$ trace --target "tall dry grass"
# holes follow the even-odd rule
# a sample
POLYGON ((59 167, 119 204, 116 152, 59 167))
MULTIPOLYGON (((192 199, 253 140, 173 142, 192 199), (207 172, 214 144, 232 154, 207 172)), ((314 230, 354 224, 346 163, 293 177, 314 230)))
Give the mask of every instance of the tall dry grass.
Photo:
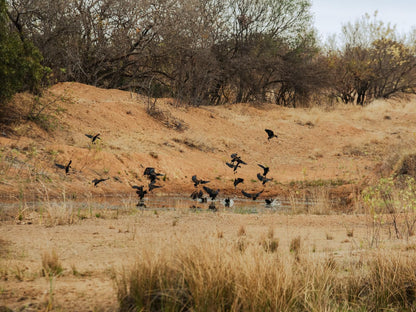
POLYGON ((280 249, 274 253, 266 252, 261 245, 251 244, 243 251, 233 247, 231 243, 213 239, 201 245, 195 242, 179 241, 173 245, 156 248, 151 245, 144 247, 134 266, 117 275, 116 281, 120 311, 358 311, 379 311, 383 310, 396 311, 411 311, 415 309, 416 287, 416 254, 372 252, 358 257, 348 257, 336 258, 326 254, 306 253, 301 249, 302 257, 298 258, 287 250, 280 249))

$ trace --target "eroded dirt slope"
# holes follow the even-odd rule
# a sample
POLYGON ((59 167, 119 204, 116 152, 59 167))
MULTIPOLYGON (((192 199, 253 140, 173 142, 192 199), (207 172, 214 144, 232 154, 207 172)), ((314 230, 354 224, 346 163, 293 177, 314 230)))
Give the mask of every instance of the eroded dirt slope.
POLYGON ((143 176, 144 167, 151 166, 166 174, 166 180, 159 183, 164 186, 157 193, 187 193, 194 189, 190 177, 195 174, 200 178, 210 180, 210 187, 220 189, 223 194, 241 194, 239 189, 254 191, 264 189, 255 175, 262 170, 256 164, 267 165, 274 180, 265 186, 265 193, 274 194, 285 192, 297 181, 309 181, 309 183, 340 184, 360 183, 381 170, 389 171, 389 167, 400 154, 410 151, 415 142, 416 120, 415 100, 396 102, 378 101, 366 107, 337 106, 328 110, 284 108, 269 104, 258 105, 240 104, 212 107, 186 107, 177 105, 171 99, 161 99, 156 102, 156 119, 146 113, 148 99, 129 92, 114 90, 105 90, 77 83, 61 83, 50 88, 50 93, 59 98, 53 105, 59 105, 58 126, 48 134, 33 123, 16 125, 14 130, 18 135, 0 137, 2 152, 0 191, 3 196, 35 195, 42 196, 81 194, 131 193, 131 185, 147 184, 147 180, 143 176), (239 168, 236 175, 225 163, 235 151, 249 164, 239 168), (264 128, 273 129, 280 138, 268 141, 264 128), (95 145, 84 135, 100 133, 102 140, 95 145), (72 159, 72 167, 68 175, 55 164, 65 164, 72 159), (232 181, 236 176, 244 178, 245 182, 235 191, 232 181), (111 178, 95 187, 90 182, 95 178, 111 178))

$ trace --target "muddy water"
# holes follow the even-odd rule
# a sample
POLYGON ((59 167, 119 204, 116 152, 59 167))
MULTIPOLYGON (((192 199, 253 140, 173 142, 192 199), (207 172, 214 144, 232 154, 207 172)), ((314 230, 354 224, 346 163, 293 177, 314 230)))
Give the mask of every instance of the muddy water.
POLYGON ((223 210, 235 213, 249 213, 253 214, 267 212, 291 212, 295 209, 298 211, 308 211, 316 206, 325 204, 315 201, 298 200, 294 199, 290 200, 282 198, 273 198, 272 204, 266 204, 264 197, 254 200, 243 198, 231 197, 229 206, 223 197, 212 201, 208 200, 205 204, 183 196, 153 196, 145 197, 143 201, 139 202, 135 196, 122 195, 108 197, 105 196, 66 200, 60 199, 55 199, 39 201, 29 201, 23 200, 11 201, 0 200, 0 211, 9 210, 38 209, 52 207, 65 207, 73 209, 130 209, 132 208, 152 210, 181 210, 188 209, 196 211, 209 211, 214 207, 219 210, 223 210))

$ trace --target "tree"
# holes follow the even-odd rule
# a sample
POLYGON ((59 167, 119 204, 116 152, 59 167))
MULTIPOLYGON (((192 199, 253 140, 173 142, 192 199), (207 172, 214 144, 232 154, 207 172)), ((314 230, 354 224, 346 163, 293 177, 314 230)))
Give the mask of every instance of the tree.
POLYGON ((19 32, 10 21, 7 9, 7 5, 5 0, 0 0, 0 89, 0 103, 3 104, 13 95, 17 92, 27 90, 34 92, 40 91, 40 84, 45 73, 45 70, 41 64, 42 57, 38 50, 34 47, 32 43, 21 36, 19 32))
POLYGON ((335 94, 346 103, 355 101, 360 106, 376 98, 385 98, 404 93, 414 93, 416 89, 416 49, 405 43, 405 37, 400 38, 396 33, 395 28, 378 20, 375 13, 373 21, 368 14, 354 23, 348 23, 343 28, 343 46, 338 50, 332 52, 330 56, 333 60, 334 86, 335 94))

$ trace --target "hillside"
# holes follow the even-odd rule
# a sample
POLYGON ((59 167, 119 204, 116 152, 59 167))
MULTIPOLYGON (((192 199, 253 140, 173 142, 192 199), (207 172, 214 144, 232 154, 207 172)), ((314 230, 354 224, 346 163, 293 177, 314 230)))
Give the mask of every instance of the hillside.
MULTIPOLYGON (((328 109, 300 109, 284 108, 269 104, 256 105, 240 104, 212 107, 188 107, 176 105, 172 99, 160 99, 156 103, 155 119, 145 112, 148 99, 129 92, 101 89, 77 83, 61 83, 51 87, 48 101, 59 109, 57 124, 52 131, 46 132, 33 122, 13 125, 13 134, 4 133, 0 138, 1 151, 0 192, 3 198, 58 196, 104 195, 132 193, 131 185, 148 184, 143 175, 144 168, 150 165, 166 175, 166 180, 159 183, 164 186, 154 194, 188 194, 194 189, 191 179, 192 174, 210 181, 210 187, 220 189, 222 194, 232 194, 241 195, 240 190, 255 191, 264 189, 255 176, 260 170, 258 163, 269 166, 273 181, 265 186, 265 195, 285 194, 306 185, 334 186, 333 190, 347 196, 358 186, 379 174, 388 174, 401 155, 411 151, 415 143, 416 121, 415 98, 400 102, 377 101, 366 107, 338 106, 328 109), (248 163, 235 174, 225 163, 235 151, 248 163), (280 137, 268 141, 264 128, 273 129, 280 137), (84 135, 100 133, 102 140, 94 144, 84 135), (72 167, 68 175, 55 164, 66 165, 71 158, 72 167), (236 175, 246 181, 235 190, 232 182, 236 175), (90 182, 96 178, 111 178, 95 187, 90 182)), ((16 107, 25 97, 21 95, 16 97, 16 107)))

